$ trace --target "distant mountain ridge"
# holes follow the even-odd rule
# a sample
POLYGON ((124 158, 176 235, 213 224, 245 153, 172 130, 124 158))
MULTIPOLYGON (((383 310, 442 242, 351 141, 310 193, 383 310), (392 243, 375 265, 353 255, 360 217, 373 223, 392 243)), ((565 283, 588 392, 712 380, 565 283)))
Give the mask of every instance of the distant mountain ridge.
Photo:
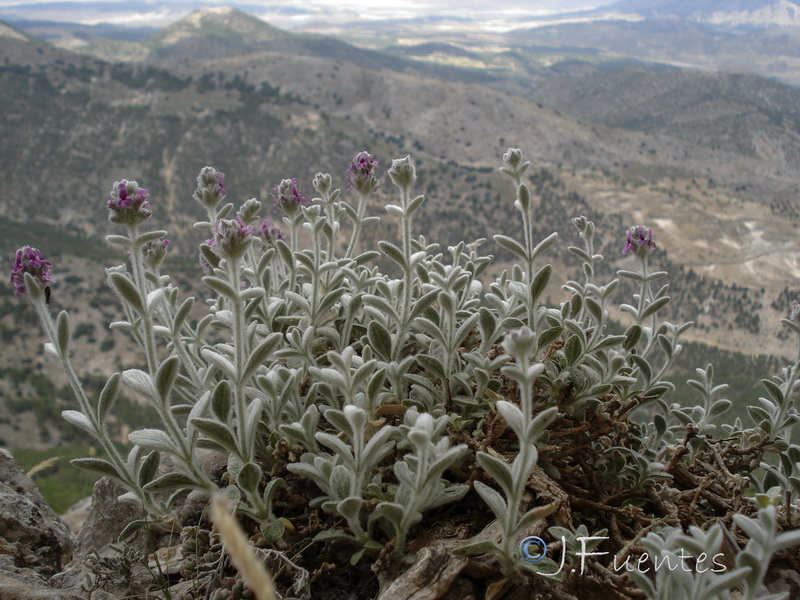
POLYGON ((676 16, 689 20, 715 25, 739 27, 744 26, 762 27, 775 26, 800 26, 800 3, 792 0, 622 0, 603 10, 617 13, 638 15, 644 18, 657 18, 665 16, 676 16))

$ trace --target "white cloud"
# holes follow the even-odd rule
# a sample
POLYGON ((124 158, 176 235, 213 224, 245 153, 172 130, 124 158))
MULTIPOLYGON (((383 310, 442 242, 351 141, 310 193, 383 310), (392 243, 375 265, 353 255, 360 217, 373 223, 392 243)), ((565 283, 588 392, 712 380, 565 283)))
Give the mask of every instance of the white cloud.
POLYGON ((375 0, 368 2, 361 0, 232 0, 228 3, 223 0, 49 0, 38 2, 19 0, 0 0, 0 19, 17 18, 32 20, 47 20, 93 24, 104 22, 120 24, 163 26, 202 6, 229 4, 281 27, 297 30, 312 24, 316 28, 325 23, 340 25, 351 21, 406 20, 429 16, 447 17, 455 19, 469 18, 477 20, 496 30, 519 21, 549 14, 608 4, 611 0, 505 0, 500 4, 493 0, 375 0))

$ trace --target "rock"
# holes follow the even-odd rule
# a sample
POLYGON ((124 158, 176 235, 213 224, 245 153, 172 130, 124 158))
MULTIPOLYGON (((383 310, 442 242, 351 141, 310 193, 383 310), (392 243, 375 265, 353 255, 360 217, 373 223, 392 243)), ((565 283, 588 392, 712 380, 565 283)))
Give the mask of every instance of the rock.
MULTIPOLYGON (((127 502, 119 502, 118 497, 126 492, 125 488, 110 478, 104 477, 96 482, 87 516, 76 538, 73 560, 63 570, 51 579, 51 586, 60 589, 76 589, 90 581, 95 581, 96 577, 86 560, 93 553, 105 558, 114 557, 118 553, 109 546, 118 542, 119 535, 127 524, 134 520, 144 518, 144 513, 137 505, 127 502)), ((123 595, 129 588, 129 582, 119 582, 118 588, 115 583, 113 591, 123 595)), ((134 545, 136 549, 147 554, 144 542, 134 545)))
POLYGON ((65 523, 69 530, 73 535, 77 535, 80 531, 87 519, 92 506, 91 497, 89 496, 77 501, 64 512, 59 518, 65 523))
POLYGON ((83 592, 79 591, 74 592, 66 590, 55 590, 44 584, 34 580, 27 579, 23 577, 12 575, 0 572, 0 597, 4 600, 85 600, 86 596, 83 592))
POLYGON ((0 555, 0 570, 18 575, 22 571, 30 571, 29 575, 36 578, 46 578, 60 571, 73 549, 72 539, 67 528, 48 505, 32 481, 17 465, 8 451, 0 448, 0 555))

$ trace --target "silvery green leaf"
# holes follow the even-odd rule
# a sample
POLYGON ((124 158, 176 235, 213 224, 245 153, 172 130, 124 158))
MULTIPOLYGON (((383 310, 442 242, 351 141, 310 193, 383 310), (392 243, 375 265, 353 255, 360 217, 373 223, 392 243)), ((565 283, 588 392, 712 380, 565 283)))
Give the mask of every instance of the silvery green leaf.
POLYGON ((345 541, 356 542, 355 537, 338 529, 326 529, 317 534, 313 539, 313 541, 345 541))
POLYGON ((25 286, 25 292, 30 296, 32 300, 37 301, 41 300, 42 294, 42 289, 38 281, 33 277, 34 276, 26 271, 22 273, 25 286))
POLYGON ((536 245, 532 251, 531 260, 535 260, 539 255, 551 247, 558 237, 558 233, 554 231, 553 233, 536 245))
POLYGON ((500 493, 480 481, 476 481, 474 484, 475 489, 484 501, 489 507, 498 519, 504 519, 508 512, 508 506, 505 500, 500 493))
POLYGON ((333 450, 342 461, 347 464, 347 466, 355 470, 355 465, 353 460, 351 447, 337 436, 323 432, 317 432, 315 435, 316 440, 321 444, 333 450))
POLYGON ((498 401, 496 405, 498 411, 515 433, 519 439, 525 439, 525 419, 520 409, 515 405, 506 401, 498 401))
POLYGON ((392 340, 391 335, 387 329, 382 324, 375 320, 371 320, 368 326, 367 333, 368 340, 373 349, 385 360, 390 360, 392 353, 392 340))
POLYGON ((401 249, 395 245, 387 241, 379 241, 378 245, 381 251, 394 262, 399 265, 403 269, 407 269, 411 265, 408 265, 401 249))
POLYGON ((355 435, 355 432, 349 419, 345 415, 343 411, 335 409, 329 409, 324 412, 324 415, 327 421, 333 425, 338 430, 346 435, 349 439, 353 439, 355 435))
POLYGON ((262 535, 267 542, 273 544, 279 541, 285 533, 285 525, 279 520, 274 521, 265 521, 261 523, 260 530, 262 535))
POLYGON ((173 330, 177 337, 177 335, 192 310, 194 303, 194 298, 189 296, 181 305, 175 315, 173 322, 173 330))
POLYGON ((121 479, 121 476, 117 469, 113 464, 106 460, 101 458, 77 458, 71 460, 70 464, 80 469, 97 473, 117 479, 121 479))
POLYGON ((761 382, 762 385, 778 405, 782 405, 785 401, 784 393, 781 388, 773 381, 769 379, 762 379, 761 382))
POLYGON ((548 264, 538 270, 532 281, 530 288, 530 294, 532 302, 537 302, 539 298, 546 288, 550 280, 552 272, 552 267, 548 264))
MULTIPOLYGON (((151 493, 159 493, 174 490, 185 490, 198 487, 197 483, 188 476, 181 473, 174 472, 163 475, 147 484, 144 488, 145 491, 151 493)), ((235 486, 228 486, 227 490, 233 487, 238 490, 235 486)))
POLYGON ((58 316, 56 325, 57 335, 57 342, 61 355, 67 356, 70 336, 70 327, 68 315, 66 311, 61 311, 58 316))
POLYGON ((137 240, 139 244, 143 245, 152 241, 160 240, 167 236, 168 232, 164 230, 155 230, 148 232, 144 233, 138 236, 137 240))
POLYGON ((536 416, 530 426, 526 436, 529 443, 535 443, 541 435, 542 432, 555 420, 558 415, 558 411, 557 407, 550 407, 536 416))
POLYGON ((335 498, 337 499, 344 499, 350 496, 353 490, 355 479, 354 475, 345 465, 336 465, 333 470, 330 477, 329 484, 335 498))
POLYGON ((364 504, 364 500, 362 498, 355 496, 350 496, 339 502, 336 506, 336 510, 341 516, 345 517, 348 521, 352 520, 354 521, 358 519, 362 508, 364 504))
POLYGON ((163 299, 164 293, 164 288, 159 288, 152 291, 147 294, 146 303, 147 309, 150 313, 154 312, 154 306, 163 299))
POLYGON ((497 458, 487 453, 482 452, 478 452, 476 456, 478 462, 483 469, 500 485, 507 497, 513 494, 514 486, 512 473, 509 465, 497 458))
POLYGON ((376 505, 375 512, 376 514, 384 518, 392 525, 396 532, 399 532, 402 521, 405 513, 405 509, 403 505, 391 502, 381 502, 376 505))
POLYGON ((633 280, 640 283, 644 281, 642 274, 638 272, 635 272, 627 270, 618 270, 617 275, 633 280))
POLYGON ((410 317, 412 320, 417 318, 433 304, 438 294, 439 289, 433 289, 419 297, 415 302, 410 317))
POLYGON ((435 484, 441 477, 445 470, 454 465, 468 450, 467 446, 463 444, 459 444, 438 455, 427 467, 427 472, 423 481, 423 487, 435 484))
POLYGON ((388 213, 403 218, 404 214, 402 207, 393 204, 385 205, 385 209, 388 213))
POLYGON ((544 331, 538 336, 537 343, 537 352, 549 346, 559 338, 563 332, 563 327, 559 325, 550 328, 544 331))
POLYGON ((139 292, 136 288, 131 280, 125 275, 121 273, 109 273, 109 282, 119 296, 124 300, 130 304, 132 308, 141 314, 145 313, 144 303, 139 292))
POLYGON ((156 451, 151 451, 138 468, 137 478, 140 487, 143 487, 152 480, 156 473, 160 462, 160 453, 156 451))
POLYGON ((250 445, 255 438, 257 429, 264 408, 264 404, 260 398, 256 398, 251 402, 246 411, 245 425, 246 429, 245 440, 247 440, 250 445))
POLYGON ((130 240, 127 236, 111 234, 106 236, 106 241, 114 245, 126 246, 130 246, 130 240))
POLYGON ((535 507, 524 514, 517 524, 517 531, 520 532, 524 531, 536 522, 544 519, 555 511, 558 506, 558 500, 547 505, 535 507))
POLYGON ((426 354, 417 354, 416 357, 417 362, 429 373, 435 377, 440 379, 444 379, 446 375, 445 375, 443 366, 440 360, 433 356, 426 354))
POLYGON ((132 521, 125 526, 118 536, 118 540, 122 542, 128 539, 141 529, 149 526, 153 523, 151 521, 144 519, 132 521))
POLYGON ((394 447, 394 442, 389 439, 393 434, 396 429, 390 426, 383 426, 377 433, 371 437, 364 450, 362 459, 363 463, 371 467, 378 464, 394 447))
POLYGON ((215 387, 211 399, 211 406, 214 414, 220 422, 227 422, 230 414, 230 409, 232 401, 232 392, 229 383, 225 380, 221 380, 215 387))
POLYGON ((583 341, 580 336, 576 335, 570 336, 565 345, 564 350, 565 357, 567 364, 572 365, 576 363, 583 353, 583 341))
POLYGON ((258 487, 260 483, 262 475, 262 471, 260 467, 254 463, 249 462, 243 465, 237 476, 237 482, 240 487, 252 495, 258 495, 258 487))
POLYGON ((751 539, 758 543, 759 546, 763 547, 767 547, 769 534, 765 530, 763 526, 759 521, 752 519, 740 514, 735 514, 733 517, 734 523, 751 539))
POLYGON ((75 410, 62 410, 62 416, 67 422, 93 435, 97 434, 91 422, 87 416, 80 412, 75 410))
POLYGON ((420 208, 423 203, 425 199, 425 195, 419 195, 410 201, 407 206, 406 213, 409 217, 420 208))
POLYGON ((192 426, 205 435, 233 454, 238 454, 239 450, 231 432, 225 425, 214 420, 202 418, 195 418, 190 421, 192 426))
POLYGON ((311 367, 310 370, 315 377, 331 386, 333 388, 340 388, 344 389, 348 386, 344 376, 337 369, 329 368, 319 368, 311 367))
POLYGON ((154 382, 156 391, 168 406, 168 398, 179 372, 180 364, 179 358, 174 355, 166 359, 159 367, 156 373, 154 382))
POLYGON ((135 369, 130 369, 123 372, 122 376, 125 384, 135 391, 148 398, 153 399, 157 399, 157 394, 150 375, 141 370, 135 369))
POLYGON ((99 396, 97 407, 97 413, 98 421, 102 423, 105 419, 108 413, 112 407, 118 395, 121 378, 120 373, 115 373, 109 378, 99 396))
POLYGON ((204 348, 201 352, 202 357, 210 363, 211 363, 222 371, 226 376, 232 380, 236 380, 236 369, 232 362, 216 351, 206 348, 204 348))
POLYGON ((523 260, 527 261, 527 252, 521 244, 512 238, 501 234, 498 234, 493 236, 494 241, 507 250, 508 250, 523 260))
POLYGON ((216 292, 232 301, 236 301, 237 297, 237 293, 229 283, 219 277, 213 276, 206 276, 201 279, 206 285, 216 292))
POLYGON ((128 440, 132 443, 140 446, 144 448, 167 452, 173 454, 177 454, 177 448, 166 432, 155 429, 143 429, 129 433, 128 440))
POLYGON ((713 598, 721 593, 732 589, 740 584, 747 576, 751 571, 750 567, 743 567, 717 575, 710 579, 710 583, 703 588, 703 598, 713 598))
POLYGON ((44 343, 44 351, 48 354, 60 360, 61 356, 58 350, 54 344, 50 343, 44 343))
POLYGON ((272 333, 262 340, 251 353, 248 360, 241 378, 241 382, 247 382, 255 372, 259 366, 265 364, 270 356, 279 345, 283 336, 279 333, 272 333))
POLYGON ((114 330, 118 330, 126 332, 131 333, 133 332, 133 328, 131 324, 126 321, 116 321, 109 324, 109 329, 114 330))
POLYGON ((258 299, 264 296, 266 293, 265 289, 261 287, 251 287, 241 292, 240 297, 243 301, 249 301, 254 299, 258 299))
POLYGON ((292 266, 294 263, 294 258, 290 248, 283 240, 278 240, 276 243, 277 250, 281 258, 287 266, 292 266))
POLYGON ((660 310, 669 303, 670 299, 669 295, 655 300, 646 307, 642 313, 641 318, 642 320, 654 314, 660 310))
POLYGON ((641 326, 637 325, 631 325, 625 333, 626 340, 623 346, 623 350, 629 351, 634 348, 641 338, 642 334, 642 330, 641 326))

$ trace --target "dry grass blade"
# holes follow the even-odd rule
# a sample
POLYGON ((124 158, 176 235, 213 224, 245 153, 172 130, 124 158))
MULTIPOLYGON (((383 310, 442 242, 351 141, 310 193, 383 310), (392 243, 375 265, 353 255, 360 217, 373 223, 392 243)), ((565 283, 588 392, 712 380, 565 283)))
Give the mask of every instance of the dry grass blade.
POLYGON ((211 517, 222 537, 224 545, 230 556, 234 565, 239 571, 248 587, 255 593, 257 600, 277 600, 273 579, 264 566, 257 558, 253 548, 248 543, 245 535, 235 518, 230 514, 226 499, 218 494, 212 498, 211 507, 211 517))

